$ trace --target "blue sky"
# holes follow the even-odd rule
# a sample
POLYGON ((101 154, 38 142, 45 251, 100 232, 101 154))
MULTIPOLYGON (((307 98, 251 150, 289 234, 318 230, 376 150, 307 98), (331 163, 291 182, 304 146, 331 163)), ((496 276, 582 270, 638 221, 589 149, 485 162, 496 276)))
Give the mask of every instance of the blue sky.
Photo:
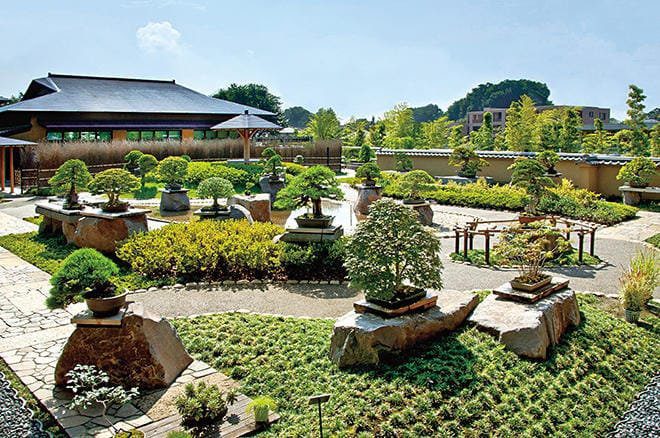
POLYGON ((14 94, 25 89, 32 78, 45 76, 48 72, 171 79, 206 94, 232 83, 261 82, 283 98, 284 106, 300 105, 314 111, 321 106, 332 106, 341 117, 379 115, 402 100, 414 106, 435 103, 443 108, 480 83, 527 77, 548 83, 554 103, 612 107, 614 117, 624 117, 627 85, 634 82, 646 91, 648 109, 660 106, 660 2, 612 1, 451 1, 258 1, 145 0, 28 2, 3 0, 0 45, 3 60, 0 72, 0 95, 14 94))

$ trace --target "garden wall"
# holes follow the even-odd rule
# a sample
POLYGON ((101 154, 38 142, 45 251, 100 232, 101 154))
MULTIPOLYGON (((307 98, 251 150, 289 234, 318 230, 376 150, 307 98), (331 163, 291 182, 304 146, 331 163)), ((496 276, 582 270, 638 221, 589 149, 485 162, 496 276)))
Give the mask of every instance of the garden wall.
MULTIPOLYGON (((560 154, 561 160, 555 167, 561 173, 563 177, 572 181, 576 187, 587 189, 608 197, 621 196, 618 188, 622 183, 615 178, 621 168, 630 157, 594 155, 590 156, 581 154, 560 154)), ((451 150, 406 150, 405 152, 411 159, 415 169, 424 170, 434 176, 456 175, 456 168, 448 164, 451 150)), ((523 156, 533 156, 533 154, 502 151, 482 151, 478 154, 489 162, 489 166, 483 169, 479 175, 492 177, 496 182, 509 183, 511 176, 511 172, 508 168, 516 158, 523 156)), ((378 165, 384 170, 394 170, 395 164, 394 150, 384 149, 376 152, 378 165)), ((657 173, 652 185, 660 187, 660 177, 657 173)), ((654 158, 657 164, 660 165, 660 159, 654 158)))

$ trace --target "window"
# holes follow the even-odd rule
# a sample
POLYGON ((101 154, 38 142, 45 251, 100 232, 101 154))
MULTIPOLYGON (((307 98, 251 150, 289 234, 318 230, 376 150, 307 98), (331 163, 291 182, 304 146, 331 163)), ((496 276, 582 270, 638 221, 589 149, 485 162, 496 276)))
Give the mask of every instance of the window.
POLYGON ((80 140, 80 132, 74 131, 65 131, 63 134, 63 141, 76 141, 80 140))
POLYGON ((603 121, 607 120, 606 119, 606 113, 599 113, 599 118, 603 121))
POLYGON ((108 142, 112 140, 112 131, 53 131, 49 130, 46 134, 47 141, 58 142, 80 141, 87 142, 85 141, 93 142, 97 141, 104 142, 108 142))
POLYGON ((127 131, 126 139, 129 141, 139 141, 140 139, 140 132, 138 131, 127 131))
POLYGON ((204 140, 220 138, 219 135, 220 134, 218 131, 208 130, 195 130, 193 134, 194 139, 197 140, 204 140))
POLYGON ((589 112, 589 117, 594 117, 594 112, 592 111, 589 112))
POLYGON ((58 142, 63 140, 63 133, 58 131, 47 131, 46 137, 47 141, 49 141, 58 142))
POLYGON ((127 131, 126 139, 129 141, 153 141, 174 140, 181 141, 181 130, 171 130, 167 131, 163 130, 142 130, 140 131, 127 131))

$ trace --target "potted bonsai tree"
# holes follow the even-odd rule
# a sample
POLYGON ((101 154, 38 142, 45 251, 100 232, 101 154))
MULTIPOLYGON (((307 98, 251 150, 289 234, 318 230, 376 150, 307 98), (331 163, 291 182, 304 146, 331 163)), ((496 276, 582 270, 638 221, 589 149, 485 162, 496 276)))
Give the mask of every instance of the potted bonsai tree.
POLYGON ((473 147, 466 144, 463 144, 453 149, 453 150, 449 158, 449 164, 458 168, 458 176, 469 178, 475 178, 478 172, 489 165, 487 161, 479 157, 473 147))
POLYGON ((356 176, 363 179, 363 184, 366 186, 375 186, 376 182, 376 179, 380 177, 381 171, 377 164, 372 162, 367 162, 356 169, 356 176))
POLYGON ((109 169, 95 175, 90 185, 90 189, 96 193, 105 193, 109 201, 102 205, 102 210, 106 212, 123 212, 128 210, 129 204, 120 200, 120 194, 127 193, 136 190, 140 188, 140 181, 128 171, 121 169, 109 169))
POLYGON ((401 151, 397 151, 394 155, 395 163, 395 170, 399 172, 407 172, 413 170, 413 163, 407 153, 401 151))
POLYGON ((260 424, 267 424, 269 421, 269 417, 270 411, 273 411, 278 408, 276 403, 271 397, 265 396, 255 397, 247 406, 246 409, 246 414, 253 414, 255 419, 255 423, 260 424))
POLYGON ((656 174, 656 165, 650 158, 644 157, 636 157, 622 167, 617 175, 617 179, 622 181, 631 187, 640 188, 645 188, 650 184, 656 174))
POLYGON ((79 203, 77 190, 86 188, 92 178, 88 170, 86 165, 83 161, 76 159, 71 159, 62 164, 53 176, 49 180, 49 184, 57 193, 61 193, 65 195, 63 206, 64 209, 81 209, 84 207, 79 203))
POLYGON ((440 289, 442 285, 441 277, 440 240, 433 232, 426 229, 421 225, 415 212, 408 208, 389 199, 382 199, 372 204, 368 219, 359 223, 354 234, 347 242, 345 263, 352 285, 363 291, 367 301, 388 308, 396 308, 406 306, 426 296, 426 288, 440 289))
POLYGON ((126 303, 126 292, 120 293, 117 287, 112 282, 112 277, 118 274, 119 270, 114 262, 96 250, 89 248, 84 248, 75 251, 65 258, 61 266, 50 280, 52 286, 49 297, 46 302, 49 308, 63 308, 72 303, 84 299, 89 309, 95 314, 101 316, 108 316, 116 314, 126 303))
POLYGON ((659 284, 660 274, 660 266, 654 253, 650 252, 638 252, 631 261, 629 267, 623 271, 619 279, 620 289, 620 297, 621 303, 624 309, 626 322, 636 323, 639 319, 641 312, 652 297, 654 291, 659 284))
POLYGON ((414 170, 409 172, 408 172, 400 178, 399 184, 403 195, 405 204, 420 204, 425 202, 422 193, 432 189, 435 182, 434 178, 425 171, 421 170, 414 170))
POLYGON ((184 211, 190 209, 190 201, 188 197, 187 190, 182 188, 187 174, 188 166, 188 161, 180 157, 167 157, 159 163, 157 170, 160 180, 165 183, 165 187, 162 191, 161 195, 160 208, 163 211, 184 211))
POLYGON ((558 154, 554 151, 550 150, 546 150, 537 154, 536 158, 546 170, 546 176, 554 177, 560 175, 557 171, 554 166, 558 163, 560 158, 558 154))
POLYGON ((277 198, 276 207, 285 209, 300 206, 312 207, 311 211, 294 218, 300 228, 325 228, 329 227, 335 217, 324 215, 322 211, 322 197, 333 197, 337 199, 343 199, 343 193, 333 171, 325 166, 318 165, 309 168, 293 178, 289 184, 282 190, 278 193, 277 198))
POLYGON ((501 263, 516 266, 520 274, 509 282, 512 288, 528 292, 534 292, 547 285, 551 282, 552 276, 543 272, 543 268, 548 260, 552 259, 557 252, 564 251, 558 247, 561 241, 556 234, 542 224, 529 228, 513 227, 502 233, 499 242, 493 247, 493 255, 500 258, 501 263))
POLYGON ((235 192, 232 183, 226 179, 218 177, 211 177, 201 182, 198 187, 197 192, 199 197, 206 199, 213 199, 213 204, 202 208, 202 211, 214 212, 227 211, 229 207, 225 204, 220 206, 218 203, 218 198, 230 198, 235 192))
POLYGON ((533 221, 537 219, 539 202, 547 187, 552 186, 553 182, 546 174, 546 169, 538 160, 522 158, 517 160, 507 169, 512 170, 512 175, 511 184, 525 189, 529 199, 525 208, 527 215, 521 215, 520 218, 521 223, 533 221))
POLYGON ((262 156, 263 174, 269 177, 270 181, 276 181, 281 179, 281 174, 283 170, 283 163, 282 158, 273 148, 269 147, 262 152, 262 156))
POLYGON ((124 169, 128 171, 137 176, 139 168, 139 162, 140 158, 145 154, 138 150, 132 150, 124 156, 125 165, 124 163, 124 169))

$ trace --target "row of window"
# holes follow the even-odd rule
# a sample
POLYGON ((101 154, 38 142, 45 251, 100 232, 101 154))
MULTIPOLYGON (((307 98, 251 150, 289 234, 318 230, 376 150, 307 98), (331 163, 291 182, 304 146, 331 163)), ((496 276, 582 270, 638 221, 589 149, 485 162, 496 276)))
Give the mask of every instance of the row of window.
POLYGON ((46 136, 47 141, 57 142, 84 141, 93 141, 108 142, 112 140, 112 131, 56 131, 48 130, 46 136))
MULTIPOLYGON (((113 138, 112 131, 72 131, 48 130, 46 136, 47 141, 56 142, 87 141, 91 141, 110 142, 113 138)), ((163 140, 180 141, 182 137, 182 130, 132 130, 126 132, 126 140, 131 141, 159 141, 163 140)), ((233 132, 206 130, 194 130, 193 137, 196 140, 205 140, 231 138, 236 138, 237 134, 233 132)))
POLYGON ((143 130, 139 131, 127 131, 126 138, 129 141, 173 140, 177 141, 181 141, 181 130, 143 130))

